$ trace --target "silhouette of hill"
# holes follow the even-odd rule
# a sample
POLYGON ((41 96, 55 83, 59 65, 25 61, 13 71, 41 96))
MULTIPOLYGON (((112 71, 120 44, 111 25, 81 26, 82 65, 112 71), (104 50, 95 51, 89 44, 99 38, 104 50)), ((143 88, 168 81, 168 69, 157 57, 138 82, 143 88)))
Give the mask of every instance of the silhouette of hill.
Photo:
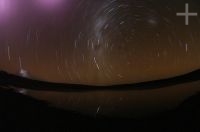
MULTIPOLYGON (((28 79, 6 73, 7 72, 0 72, 0 131, 12 131, 10 130, 19 131, 60 131, 129 131, 133 132, 138 131, 162 131, 166 132, 177 131, 181 132, 183 131, 196 132, 200 132, 200 93, 197 94, 189 98, 177 108, 171 111, 165 112, 159 115, 151 117, 140 119, 127 119, 99 117, 91 117, 77 113, 73 111, 68 111, 52 107, 47 104, 47 103, 16 93, 11 89, 9 89, 10 86, 37 90, 47 90, 68 92, 73 91, 77 91, 82 92, 90 90, 122 90, 122 89, 118 89, 118 86, 112 86, 102 87, 90 86, 67 84, 59 84, 51 83, 28 79), (66 89, 62 89, 63 85, 66 89)), ((133 90, 133 88, 144 90, 150 88, 161 88, 165 86, 169 86, 178 84, 200 80, 200 70, 181 76, 169 79, 160 80, 156 81, 134 84, 127 85, 127 89, 123 89, 124 90, 133 90)))
POLYGON ((0 71, 0 86, 5 86, 9 87, 10 86, 18 88, 22 88, 36 90, 56 91, 67 92, 75 91, 78 92, 97 91, 102 90, 116 90, 120 91, 129 90, 137 90, 156 89, 161 88, 169 86, 191 82, 197 81, 200 80, 200 70, 197 70, 190 73, 183 75, 166 79, 150 81, 148 82, 144 82, 133 84, 116 85, 108 86, 91 86, 87 85, 69 84, 65 84, 57 83, 47 82, 36 80, 31 79, 22 77, 4 72, 5 71, 0 71), (121 88, 122 86, 123 88, 123 89, 121 88))

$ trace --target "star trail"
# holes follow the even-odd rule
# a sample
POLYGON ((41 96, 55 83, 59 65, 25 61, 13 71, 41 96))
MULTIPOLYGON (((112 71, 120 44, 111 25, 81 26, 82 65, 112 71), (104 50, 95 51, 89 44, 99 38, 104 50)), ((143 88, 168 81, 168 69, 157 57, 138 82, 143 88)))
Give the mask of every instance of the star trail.
MULTIPOLYGON (((176 17, 176 12, 184 10, 184 6, 180 4, 175 4, 171 2, 165 1, 159 6, 157 1, 146 0, 148 1, 138 0, 134 1, 114 0, 94 1, 96 2, 77 0, 33 0, 29 2, 22 0, 18 0, 14 3, 8 0, 0 0, 0 16, 2 16, 10 11, 9 16, 4 23, 0 22, 1 32, 0 30, 1 38, 1 57, 0 59, 3 63, 0 68, 15 74, 20 74, 20 71, 25 70, 35 79, 56 82, 60 82, 97 85, 106 85, 120 83, 118 84, 140 82, 166 78, 190 72, 199 68, 200 58, 198 54, 199 44, 199 33, 198 29, 199 25, 199 17, 192 18, 190 27, 185 27, 184 23, 178 24, 182 21, 181 17, 176 17), (15 9, 15 13, 11 13, 13 9, 15 9), (45 10, 47 8, 52 10, 45 10)), ((199 11, 191 1, 191 11, 199 11)), ((6 18, 1 17, 0 21, 6 18)))
MULTIPOLYGON (((78 84, 96 86, 104 86, 139 83, 170 78, 183 75, 191 72, 200 69, 200 16, 190 17, 187 27, 184 22, 186 17, 177 16, 177 13, 184 12, 186 2, 179 0, 172 1, 166 0, 126 0, 13 0, 0 0, 0 70, 16 75, 27 78, 55 83, 78 84)), ((74 108, 79 102, 82 106, 85 102, 92 105, 92 112, 98 114, 106 109, 112 111, 113 107, 108 107, 112 104, 123 106, 127 109, 130 102, 135 100, 139 96, 132 92, 112 93, 99 92, 92 95, 86 94, 82 94, 57 93, 58 96, 52 93, 47 93, 41 95, 32 93, 34 96, 44 99, 45 97, 53 102, 57 101, 64 102, 74 108), (91 103, 94 97, 98 103, 91 103), (59 98, 62 94, 63 100, 59 98), (71 103, 70 98, 75 101, 71 103), (84 95, 89 96, 84 99, 84 95), (50 97, 55 100, 52 101, 50 97)), ((188 3, 190 8, 190 12, 200 13, 200 3, 196 0, 192 0, 188 3)), ((180 90, 180 87, 196 89, 197 84, 190 84, 187 86, 174 87, 180 90)), ((146 94, 139 93, 144 99, 146 94)), ((167 91, 171 94, 174 92, 178 93, 177 89, 172 92, 167 91)), ((183 91, 182 93, 185 97, 187 92, 183 91)), ((162 97, 157 95, 158 99, 162 97)), ((194 93, 189 91, 188 94, 194 93)), ((148 91, 145 93, 152 93, 148 91)), ((168 97, 165 93, 165 97, 168 97)))

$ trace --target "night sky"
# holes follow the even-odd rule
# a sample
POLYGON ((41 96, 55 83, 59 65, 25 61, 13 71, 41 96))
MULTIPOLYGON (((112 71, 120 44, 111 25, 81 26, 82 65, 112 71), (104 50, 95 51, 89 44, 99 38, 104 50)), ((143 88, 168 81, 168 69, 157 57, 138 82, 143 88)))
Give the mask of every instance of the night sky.
MULTIPOLYGON (((185 74, 200 68, 200 2, 196 0, 186 1, 182 0, 101 0, 0 0, 0 69, 8 72, 14 74, 33 79, 51 82, 80 84, 95 85, 102 85, 102 86, 143 82, 168 78, 185 74), (185 3, 189 3, 189 11, 199 13, 199 15, 194 17, 190 17, 188 26, 185 25, 185 17, 176 16, 176 12, 185 12, 185 3)), ((107 93, 103 92, 93 93, 85 93, 82 95, 69 93, 51 94, 45 94, 32 93, 32 96, 36 96, 45 100, 57 101, 56 105, 63 104, 68 107, 80 110, 91 108, 96 108, 98 113, 102 104, 112 112, 111 105, 122 108, 122 106, 130 110, 129 106, 139 104, 143 109, 144 99, 148 102, 145 103, 149 105, 155 100, 162 100, 161 93, 164 93, 166 102, 171 106, 170 97, 179 101, 197 91, 198 83, 177 87, 166 92, 157 91, 157 95, 151 102, 147 101, 156 93, 152 91, 137 93, 138 92, 107 93), (133 103, 140 98, 143 100, 133 103), (74 103, 69 103, 72 98, 74 103), (180 96, 171 95, 176 93, 180 96), (90 101, 97 99, 97 102, 90 101), (180 92, 181 87, 184 91, 180 92), (86 104, 85 108, 82 104, 86 104)), ((164 103, 160 101, 159 104, 164 103)))

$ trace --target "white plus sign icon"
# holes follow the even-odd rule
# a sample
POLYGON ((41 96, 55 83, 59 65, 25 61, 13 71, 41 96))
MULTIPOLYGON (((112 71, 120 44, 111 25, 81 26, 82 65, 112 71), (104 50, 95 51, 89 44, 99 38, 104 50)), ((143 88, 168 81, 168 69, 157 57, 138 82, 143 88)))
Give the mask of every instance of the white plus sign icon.
POLYGON ((198 13, 190 13, 189 10, 189 4, 187 3, 186 2, 185 9, 186 10, 185 13, 177 13, 177 16, 185 16, 185 25, 189 25, 189 17, 192 16, 198 16, 198 13))

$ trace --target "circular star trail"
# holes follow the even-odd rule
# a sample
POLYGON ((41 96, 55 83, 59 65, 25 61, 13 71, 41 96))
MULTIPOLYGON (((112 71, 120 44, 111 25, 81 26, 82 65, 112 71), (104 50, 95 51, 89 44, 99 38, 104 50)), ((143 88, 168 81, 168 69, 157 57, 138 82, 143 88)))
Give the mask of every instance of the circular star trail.
MULTIPOLYGON (((165 0, 161 2, 157 0, 104 0, 100 1, 84 0, 32 0, 28 1, 22 0, 17 0, 10 5, 10 0, 0 0, 0 69, 15 74, 21 75, 24 73, 29 75, 27 77, 39 80, 62 83, 69 83, 95 85, 104 85, 121 84, 142 82, 167 78, 187 73, 200 68, 199 37, 200 33, 199 29, 200 21, 199 17, 191 18, 189 27, 184 25, 184 18, 176 16, 176 13, 184 11, 185 2, 177 0, 172 2, 165 0)), ((198 2, 194 0, 190 2, 190 10, 193 12, 199 12, 198 2)))
MULTIPOLYGON (((200 20, 199 16, 190 18, 190 24, 186 27, 184 17, 178 17, 176 13, 185 11, 184 5, 189 2, 190 8, 190 12, 195 12, 200 13, 200 2, 196 0, 175 0, 173 1, 165 0, 65 0, 0 0, 0 70, 27 78, 50 82, 73 84, 99 85, 104 86, 144 82, 163 79, 170 78, 185 74, 200 68, 200 20)), ((138 91, 133 88, 133 90, 124 90, 122 85, 121 91, 107 91, 65 92, 25 90, 20 88, 17 92, 31 96, 48 102, 56 106, 96 116, 101 115, 127 117, 136 117, 147 114, 170 109, 176 106, 185 99, 199 91, 200 80, 195 82, 183 82, 176 85, 159 88, 138 91)))

